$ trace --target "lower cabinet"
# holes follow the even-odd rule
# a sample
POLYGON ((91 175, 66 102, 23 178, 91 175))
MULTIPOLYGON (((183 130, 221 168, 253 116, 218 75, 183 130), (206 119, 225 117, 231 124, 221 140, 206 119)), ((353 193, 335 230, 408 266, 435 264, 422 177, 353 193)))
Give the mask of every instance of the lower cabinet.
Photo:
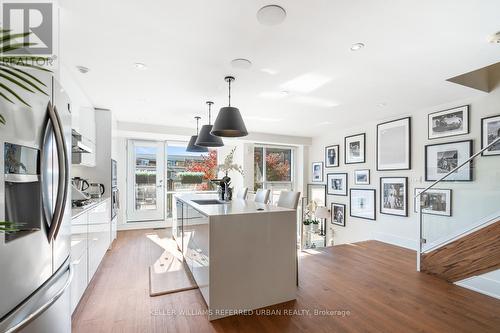
POLYGON ((71 252, 71 262, 74 274, 71 284, 71 310, 74 311, 78 304, 89 283, 92 279, 110 245, 111 237, 111 221, 110 200, 107 199, 87 211, 72 219, 71 252))

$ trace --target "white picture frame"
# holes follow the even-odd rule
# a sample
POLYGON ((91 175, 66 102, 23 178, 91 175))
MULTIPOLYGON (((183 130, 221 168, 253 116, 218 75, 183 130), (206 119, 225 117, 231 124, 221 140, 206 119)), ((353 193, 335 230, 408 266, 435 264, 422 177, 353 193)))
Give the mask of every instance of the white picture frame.
POLYGON ((446 137, 450 137, 460 135, 464 135, 469 133, 469 105, 463 105, 465 106, 456 107, 451 109, 435 112, 428 115, 428 138, 429 140, 446 137))
POLYGON ((327 176, 327 194, 330 195, 334 195, 347 196, 348 194, 348 174, 346 173, 328 173, 327 176))
POLYGON ((383 123, 377 125, 377 170, 380 171, 403 170, 411 170, 411 117, 407 117, 383 123))

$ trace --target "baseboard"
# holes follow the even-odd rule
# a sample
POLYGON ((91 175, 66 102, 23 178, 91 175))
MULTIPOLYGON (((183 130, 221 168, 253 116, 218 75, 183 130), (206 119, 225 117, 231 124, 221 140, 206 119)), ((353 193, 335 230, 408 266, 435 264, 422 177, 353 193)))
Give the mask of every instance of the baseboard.
POLYGON ((481 276, 474 276, 476 277, 469 278, 461 281, 455 282, 456 285, 487 295, 495 298, 500 299, 500 281, 491 279, 487 277, 481 276))
POLYGON ((402 237, 396 235, 378 232, 373 233, 373 239, 379 241, 390 244, 406 248, 412 250, 417 251, 418 249, 418 241, 419 240, 402 237))
POLYGON ((122 224, 118 224, 117 226, 117 231, 132 230, 146 229, 159 228, 164 228, 171 227, 171 223, 170 219, 165 221, 158 221, 136 222, 129 222, 122 224))

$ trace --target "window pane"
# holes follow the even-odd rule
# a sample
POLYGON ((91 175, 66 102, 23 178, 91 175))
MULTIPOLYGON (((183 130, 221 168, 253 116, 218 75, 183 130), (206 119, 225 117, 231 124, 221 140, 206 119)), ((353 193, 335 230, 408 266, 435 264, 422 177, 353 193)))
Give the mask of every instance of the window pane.
POLYGON ((142 146, 135 146, 135 158, 136 162, 135 169, 135 202, 136 210, 154 210, 157 208, 156 175, 156 162, 157 151, 156 147, 142 146))
POLYGON ((263 148, 261 147, 255 147, 254 150, 254 191, 255 191, 262 188, 263 176, 263 148))
POLYGON ((290 149, 270 148, 266 148, 266 155, 265 159, 266 167, 266 181, 291 181, 291 171, 292 153, 290 149))

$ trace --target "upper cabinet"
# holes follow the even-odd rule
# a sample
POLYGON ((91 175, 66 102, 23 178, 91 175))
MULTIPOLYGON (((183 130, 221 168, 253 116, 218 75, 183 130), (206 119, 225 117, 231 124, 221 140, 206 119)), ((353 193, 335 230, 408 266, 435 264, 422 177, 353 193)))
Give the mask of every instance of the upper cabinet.
POLYGON ((95 115, 95 111, 93 107, 80 107, 79 110, 79 125, 78 123, 79 130, 73 127, 82 137, 90 141, 95 144, 96 140, 96 128, 95 115))

